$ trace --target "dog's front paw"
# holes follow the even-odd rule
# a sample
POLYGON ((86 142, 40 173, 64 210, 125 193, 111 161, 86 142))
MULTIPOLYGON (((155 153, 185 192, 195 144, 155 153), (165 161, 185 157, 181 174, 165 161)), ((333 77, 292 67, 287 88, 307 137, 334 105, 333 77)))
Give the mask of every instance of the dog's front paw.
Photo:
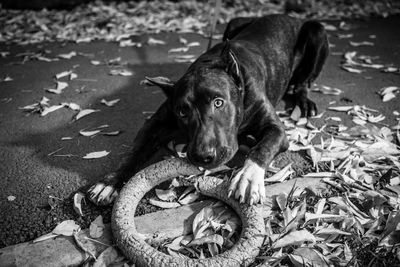
POLYGON ((229 187, 228 196, 233 196, 241 203, 247 202, 251 205, 259 202, 263 203, 265 196, 264 179, 266 170, 253 161, 247 158, 243 167, 233 178, 229 187))
POLYGON ((116 187, 117 181, 116 175, 115 173, 111 173, 107 175, 106 175, 104 179, 100 182, 97 183, 92 186, 87 190, 87 194, 89 197, 90 201, 99 206, 103 206, 112 204, 115 199, 118 195, 118 192, 116 187))

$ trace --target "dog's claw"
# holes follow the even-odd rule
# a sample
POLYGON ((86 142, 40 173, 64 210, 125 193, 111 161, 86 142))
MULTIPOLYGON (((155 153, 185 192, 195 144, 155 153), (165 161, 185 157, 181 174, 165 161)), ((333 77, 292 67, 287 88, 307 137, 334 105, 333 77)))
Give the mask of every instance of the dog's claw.
POLYGON ((93 202, 94 204, 98 205, 102 205, 102 206, 111 204, 115 199, 117 197, 118 193, 114 187, 113 185, 107 185, 101 182, 96 184, 89 188, 88 192, 89 196, 89 200, 93 202))

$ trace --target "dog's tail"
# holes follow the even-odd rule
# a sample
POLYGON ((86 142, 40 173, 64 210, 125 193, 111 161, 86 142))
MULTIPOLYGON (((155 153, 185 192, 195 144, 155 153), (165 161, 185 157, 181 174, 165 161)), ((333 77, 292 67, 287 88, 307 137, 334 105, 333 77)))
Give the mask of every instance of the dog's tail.
POLYGON ((207 51, 211 48, 213 36, 219 16, 222 4, 222 0, 215 0, 215 3, 214 12, 213 16, 210 16, 210 32, 209 39, 207 47, 207 51))

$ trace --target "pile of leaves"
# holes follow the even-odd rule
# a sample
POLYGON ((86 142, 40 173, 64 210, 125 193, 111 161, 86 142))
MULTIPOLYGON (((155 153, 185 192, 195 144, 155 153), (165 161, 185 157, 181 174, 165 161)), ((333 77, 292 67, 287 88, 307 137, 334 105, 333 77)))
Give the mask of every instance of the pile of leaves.
MULTIPOLYGON (((79 6, 71 10, 55 10, 27 11, 0 9, 0 22, 3 26, 0 30, 0 42, 13 42, 21 45, 56 41, 89 42, 96 40, 114 41, 124 45, 137 45, 130 42, 130 37, 145 33, 174 32, 195 32, 203 35, 208 32, 210 17, 214 10, 213 1, 159 1, 146 1, 112 2, 95 1, 88 4, 79 6)), ((291 15, 304 18, 329 19, 364 17, 373 15, 385 17, 389 15, 400 13, 400 4, 395 0, 373 1, 287 1, 289 5, 282 1, 265 0, 261 1, 249 1, 238 0, 225 2, 219 13, 219 23, 225 23, 235 16, 259 16, 263 15, 289 12, 291 15), (290 2, 305 4, 306 8, 293 8, 290 2)))

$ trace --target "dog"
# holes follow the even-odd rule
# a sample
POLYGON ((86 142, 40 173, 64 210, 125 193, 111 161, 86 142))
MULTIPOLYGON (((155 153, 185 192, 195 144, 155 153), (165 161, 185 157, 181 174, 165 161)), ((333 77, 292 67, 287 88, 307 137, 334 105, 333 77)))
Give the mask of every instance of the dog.
POLYGON ((133 143, 133 149, 130 159, 116 172, 109 174, 101 181, 91 187, 88 192, 92 201, 100 205, 111 204, 125 181, 142 168, 144 164, 160 147, 164 146, 178 135, 184 135, 188 144, 187 157, 191 163, 207 169, 211 169, 226 163, 233 158, 238 149, 241 138, 250 135, 255 138, 256 143, 250 150, 242 168, 231 178, 228 196, 235 197, 238 201, 253 204, 262 202, 265 197, 264 180, 266 169, 277 154, 288 149, 288 143, 283 126, 276 113, 274 107, 289 90, 293 91, 295 102, 300 108, 303 116, 308 117, 315 115, 317 111, 316 104, 308 98, 308 88, 320 73, 329 53, 328 39, 323 25, 316 21, 304 21, 284 15, 271 15, 258 18, 235 18, 229 22, 223 36, 223 40, 201 55, 177 82, 161 81, 149 79, 151 83, 160 87, 168 98, 139 131, 133 143))

